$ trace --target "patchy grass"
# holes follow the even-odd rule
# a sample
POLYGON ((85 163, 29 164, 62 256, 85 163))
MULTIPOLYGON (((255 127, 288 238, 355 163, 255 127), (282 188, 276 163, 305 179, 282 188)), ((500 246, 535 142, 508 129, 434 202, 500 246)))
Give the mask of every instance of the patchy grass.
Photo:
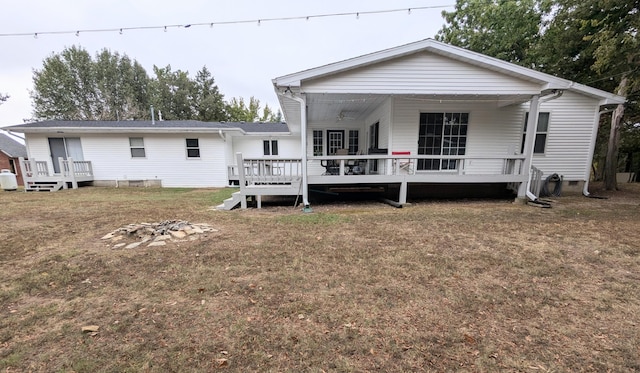
POLYGON ((272 206, 261 210, 211 211, 234 190, 84 188, 54 193, 0 193, 2 228, 0 241, 0 371, 84 372, 281 371, 470 371, 640 371, 640 298, 640 229, 640 187, 628 185, 605 201, 574 196, 559 198, 552 209, 543 210, 502 201, 417 201, 411 208, 399 209, 376 203, 315 205, 313 214, 303 214, 297 208, 272 206), (220 232, 197 241, 175 243, 162 247, 113 250, 99 237, 125 224, 178 219, 212 224, 220 232), (94 324, 101 327, 96 335, 83 334, 80 327, 94 324))

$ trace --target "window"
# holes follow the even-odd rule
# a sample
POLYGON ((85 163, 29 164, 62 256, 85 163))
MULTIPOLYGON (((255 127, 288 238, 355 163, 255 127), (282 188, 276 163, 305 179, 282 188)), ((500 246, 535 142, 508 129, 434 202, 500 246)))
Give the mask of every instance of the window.
POLYGON ((131 157, 138 158, 136 157, 140 157, 142 158, 146 157, 143 138, 141 137, 130 137, 129 140, 130 145, 131 157))
POLYGON ((379 145, 379 122, 375 122, 377 123, 372 124, 369 129, 369 148, 372 149, 377 149, 379 145))
POLYGON ((186 144, 187 158, 200 158, 199 139, 195 138, 196 139, 186 139, 186 144))
POLYGON ((263 143, 264 155, 278 155, 278 144, 277 140, 264 140, 263 143))
POLYGON ((358 145, 359 143, 359 131, 357 130, 349 130, 348 145, 348 151, 349 155, 356 155, 359 149, 358 145))
POLYGON ((322 156, 323 154, 323 131, 321 130, 313 130, 313 155, 316 156, 322 156))
MULTIPOLYGON (((469 113, 421 113, 419 125, 418 154, 423 155, 465 155, 466 151, 466 142, 469 113)), ((418 170, 453 170, 457 169, 458 160, 426 159, 418 160, 418 170)))
POLYGON ((15 159, 11 158, 9 158, 9 168, 11 172, 15 175, 18 175, 18 168, 16 167, 16 163, 15 159))
MULTIPOLYGON (((534 149, 534 154, 545 154, 546 141, 547 137, 550 113, 546 112, 540 112, 538 116, 537 128, 536 129, 534 149)), ((527 127, 529 113, 527 112, 525 116, 525 121, 523 134, 522 139, 521 153, 524 153, 524 149, 527 127)))

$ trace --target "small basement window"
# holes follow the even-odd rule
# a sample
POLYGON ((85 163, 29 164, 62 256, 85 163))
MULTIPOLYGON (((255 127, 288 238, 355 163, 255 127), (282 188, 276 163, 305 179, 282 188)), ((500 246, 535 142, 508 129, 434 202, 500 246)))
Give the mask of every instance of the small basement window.
POLYGON ((145 149, 144 145, 144 141, 142 137, 131 137, 129 138, 131 157, 136 158, 142 158, 146 157, 145 149))
POLYGON ((186 145, 187 157, 190 158, 200 158, 199 139, 195 138, 196 139, 186 139, 186 145))

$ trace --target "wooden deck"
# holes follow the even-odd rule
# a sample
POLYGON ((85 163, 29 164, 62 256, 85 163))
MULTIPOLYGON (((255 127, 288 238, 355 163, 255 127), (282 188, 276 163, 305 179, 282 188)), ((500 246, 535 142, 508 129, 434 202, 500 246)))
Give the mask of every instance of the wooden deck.
POLYGON ((62 189, 66 189, 70 187, 74 189, 78 188, 78 183, 92 181, 94 180, 93 169, 90 161, 75 161, 71 158, 65 159, 59 158, 58 163, 60 172, 56 173, 51 170, 47 161, 38 161, 34 159, 29 159, 19 158, 21 168, 22 166, 25 191, 56 191, 62 189))
MULTIPOLYGON (((406 204, 407 187, 412 184, 441 184, 502 183, 513 186, 528 182, 529 172, 523 172, 524 155, 501 157, 461 156, 436 156, 403 154, 387 154, 308 157, 307 185, 348 185, 352 187, 360 184, 370 186, 396 184, 400 185, 399 204, 406 204)), ((222 205, 220 209, 230 209, 239 204, 246 209, 246 198, 255 198, 259 207, 263 195, 283 195, 300 196, 302 192, 302 160, 272 158, 244 159, 241 154, 237 154, 237 165, 228 167, 229 181, 240 185, 240 191, 222 205)))

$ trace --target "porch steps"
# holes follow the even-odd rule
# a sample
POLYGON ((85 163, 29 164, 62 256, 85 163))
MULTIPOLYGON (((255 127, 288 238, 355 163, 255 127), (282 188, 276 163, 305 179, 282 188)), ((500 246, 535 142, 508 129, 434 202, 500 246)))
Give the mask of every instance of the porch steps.
POLYGON ((222 204, 218 205, 216 208, 219 210, 225 210, 227 211, 232 209, 242 202, 242 198, 247 198, 243 196, 242 196, 241 192, 237 191, 232 194, 230 198, 225 199, 222 204))
POLYGON ((33 182, 25 184, 25 191, 43 191, 54 192, 59 190, 64 187, 64 182, 60 181, 49 181, 45 182, 33 182))

